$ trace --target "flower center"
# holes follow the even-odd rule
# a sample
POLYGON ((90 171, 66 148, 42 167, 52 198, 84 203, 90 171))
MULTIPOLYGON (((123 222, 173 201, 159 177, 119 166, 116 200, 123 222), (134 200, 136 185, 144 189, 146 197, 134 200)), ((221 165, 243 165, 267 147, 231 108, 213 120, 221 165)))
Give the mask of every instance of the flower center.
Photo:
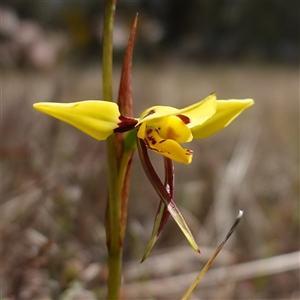
POLYGON ((145 140, 146 144, 150 147, 158 143, 162 143, 166 140, 172 140, 178 142, 176 143, 181 143, 190 142, 193 138, 190 130, 180 118, 175 116, 169 116, 153 120, 152 122, 146 122, 142 123, 138 133, 139 137, 145 140))
POLYGON ((180 143, 190 142, 193 138, 190 130, 182 120, 182 119, 176 116, 168 116, 170 117, 165 117, 160 119, 159 122, 159 134, 162 139, 170 139, 180 143))
POLYGON ((138 138, 142 139, 145 143, 146 147, 167 157, 178 162, 185 163, 190 163, 192 159, 192 151, 188 149, 184 149, 179 144, 191 141, 193 137, 190 130, 180 118, 175 116, 168 116, 149 121, 150 122, 143 122, 140 126, 138 132, 138 138))

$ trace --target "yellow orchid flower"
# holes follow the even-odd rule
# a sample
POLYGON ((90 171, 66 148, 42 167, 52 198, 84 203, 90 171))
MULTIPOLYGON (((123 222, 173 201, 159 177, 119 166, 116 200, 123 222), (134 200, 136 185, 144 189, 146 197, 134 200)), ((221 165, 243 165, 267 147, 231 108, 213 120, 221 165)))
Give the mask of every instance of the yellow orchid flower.
POLYGON ((253 99, 235 100, 217 100, 215 94, 211 94, 203 100, 197 103, 182 109, 166 106, 154 106, 144 111, 139 118, 129 118, 121 115, 117 104, 112 102, 89 100, 66 104, 62 103, 37 103, 33 105, 35 109, 61 120, 75 127, 94 138, 98 140, 105 140, 107 137, 116 132, 124 132, 136 128, 138 129, 137 136, 144 141, 147 148, 159 153, 177 162, 187 164, 191 163, 193 153, 191 150, 182 148, 180 144, 190 142, 193 138, 202 139, 209 136, 225 127, 245 109, 254 104, 253 99))

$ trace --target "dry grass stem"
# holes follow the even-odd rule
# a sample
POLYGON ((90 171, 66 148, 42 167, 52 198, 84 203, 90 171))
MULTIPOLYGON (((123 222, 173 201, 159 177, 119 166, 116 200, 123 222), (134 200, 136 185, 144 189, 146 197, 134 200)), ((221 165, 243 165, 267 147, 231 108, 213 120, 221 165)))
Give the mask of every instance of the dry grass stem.
MULTIPOLYGON (((220 268, 211 269, 206 273, 201 282, 201 288, 199 285, 199 289, 211 286, 219 286, 229 282, 234 282, 262 276, 273 275, 277 273, 286 272, 300 269, 299 263, 300 256, 300 252, 296 252, 259 260, 220 268)), ((141 297, 152 296, 158 297, 166 295, 166 290, 174 294, 178 294, 183 293, 194 279, 199 275, 196 271, 188 274, 174 276, 135 283, 126 284, 124 287, 127 297, 132 299, 141 297)))

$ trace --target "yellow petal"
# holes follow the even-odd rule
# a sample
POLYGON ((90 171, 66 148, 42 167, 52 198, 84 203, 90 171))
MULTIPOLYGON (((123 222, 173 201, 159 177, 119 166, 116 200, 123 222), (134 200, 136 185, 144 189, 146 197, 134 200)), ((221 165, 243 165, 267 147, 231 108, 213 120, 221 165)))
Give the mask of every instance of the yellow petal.
POLYGON ((215 103, 217 103, 217 110, 215 114, 203 124, 190 129, 191 130, 194 138, 201 139, 205 138, 213 134, 227 126, 230 123, 244 110, 254 104, 254 101, 251 99, 246 99, 244 100, 219 100, 215 103))
POLYGON ((144 122, 148 122, 151 120, 155 120, 164 117, 172 115, 176 115, 179 111, 180 110, 173 107, 167 106, 153 106, 143 112, 140 116, 138 124, 135 126, 137 126, 144 122))
POLYGON ((73 126, 94 138, 98 140, 105 140, 108 136, 112 134, 114 129, 118 127, 120 113, 116 103, 103 101, 89 100, 73 103, 54 103, 50 102, 34 103, 33 108, 67 123, 73 126))
POLYGON ((182 119, 189 128, 191 128, 202 124, 212 116, 215 114, 216 110, 216 96, 215 94, 211 94, 203 100, 197 103, 182 109, 178 112, 179 116, 183 115, 182 119), (187 116, 187 119, 183 118, 187 116))
POLYGON ((163 142, 157 144, 151 147, 151 149, 177 162, 186 164, 190 164, 192 160, 193 153, 192 150, 182 148, 177 142, 173 140, 167 139, 168 140, 163 140, 163 142))
POLYGON ((192 159, 192 150, 182 148, 179 143, 173 140, 169 139, 165 139, 161 138, 157 131, 151 128, 147 128, 146 123, 142 123, 138 131, 138 137, 144 140, 147 147, 148 148, 177 162, 187 164, 191 163, 192 159))
POLYGON ((144 111, 141 115, 137 126, 142 123, 145 122, 149 123, 156 122, 158 119, 170 116, 178 116, 189 128, 194 127, 203 123, 213 115, 216 111, 216 98, 215 94, 211 94, 203 100, 185 108, 181 109, 177 109, 173 107, 167 106, 154 106, 144 111))

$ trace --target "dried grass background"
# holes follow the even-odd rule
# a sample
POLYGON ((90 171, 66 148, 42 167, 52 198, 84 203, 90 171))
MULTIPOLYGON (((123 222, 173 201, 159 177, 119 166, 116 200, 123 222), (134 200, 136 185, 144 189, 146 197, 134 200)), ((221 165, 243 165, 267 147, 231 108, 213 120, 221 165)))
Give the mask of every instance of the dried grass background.
MULTIPOLYGON (((129 207, 129 215, 124 257, 123 299, 179 299, 197 275, 229 228, 239 209, 245 210, 242 222, 190 299, 299 299, 299 73, 296 67, 280 65, 220 64, 205 65, 182 62, 170 59, 152 65, 133 63, 133 94, 136 116, 149 106, 157 104, 170 105, 180 108, 200 100, 215 91, 220 99, 252 97, 256 103, 226 129, 205 140, 195 141, 188 145, 195 152, 192 165, 175 164, 176 186, 175 198, 199 244, 203 254, 198 255, 190 248, 176 225, 171 219, 146 263, 139 263, 150 235, 159 199, 144 175, 137 154, 134 161, 129 207)), ((2 145, 1 262, 2 299, 40 300, 49 299, 104 299, 107 274, 104 216, 107 191, 105 143, 96 141, 73 128, 65 124, 33 110, 32 103, 40 101, 52 101, 71 102, 86 99, 100 99, 102 94, 100 61, 90 65, 73 67, 65 65, 48 72, 2 69, 2 145)), ((117 94, 120 68, 116 66, 114 79, 115 97, 117 94)), ((161 168, 161 159, 154 154, 155 167, 161 168)))

